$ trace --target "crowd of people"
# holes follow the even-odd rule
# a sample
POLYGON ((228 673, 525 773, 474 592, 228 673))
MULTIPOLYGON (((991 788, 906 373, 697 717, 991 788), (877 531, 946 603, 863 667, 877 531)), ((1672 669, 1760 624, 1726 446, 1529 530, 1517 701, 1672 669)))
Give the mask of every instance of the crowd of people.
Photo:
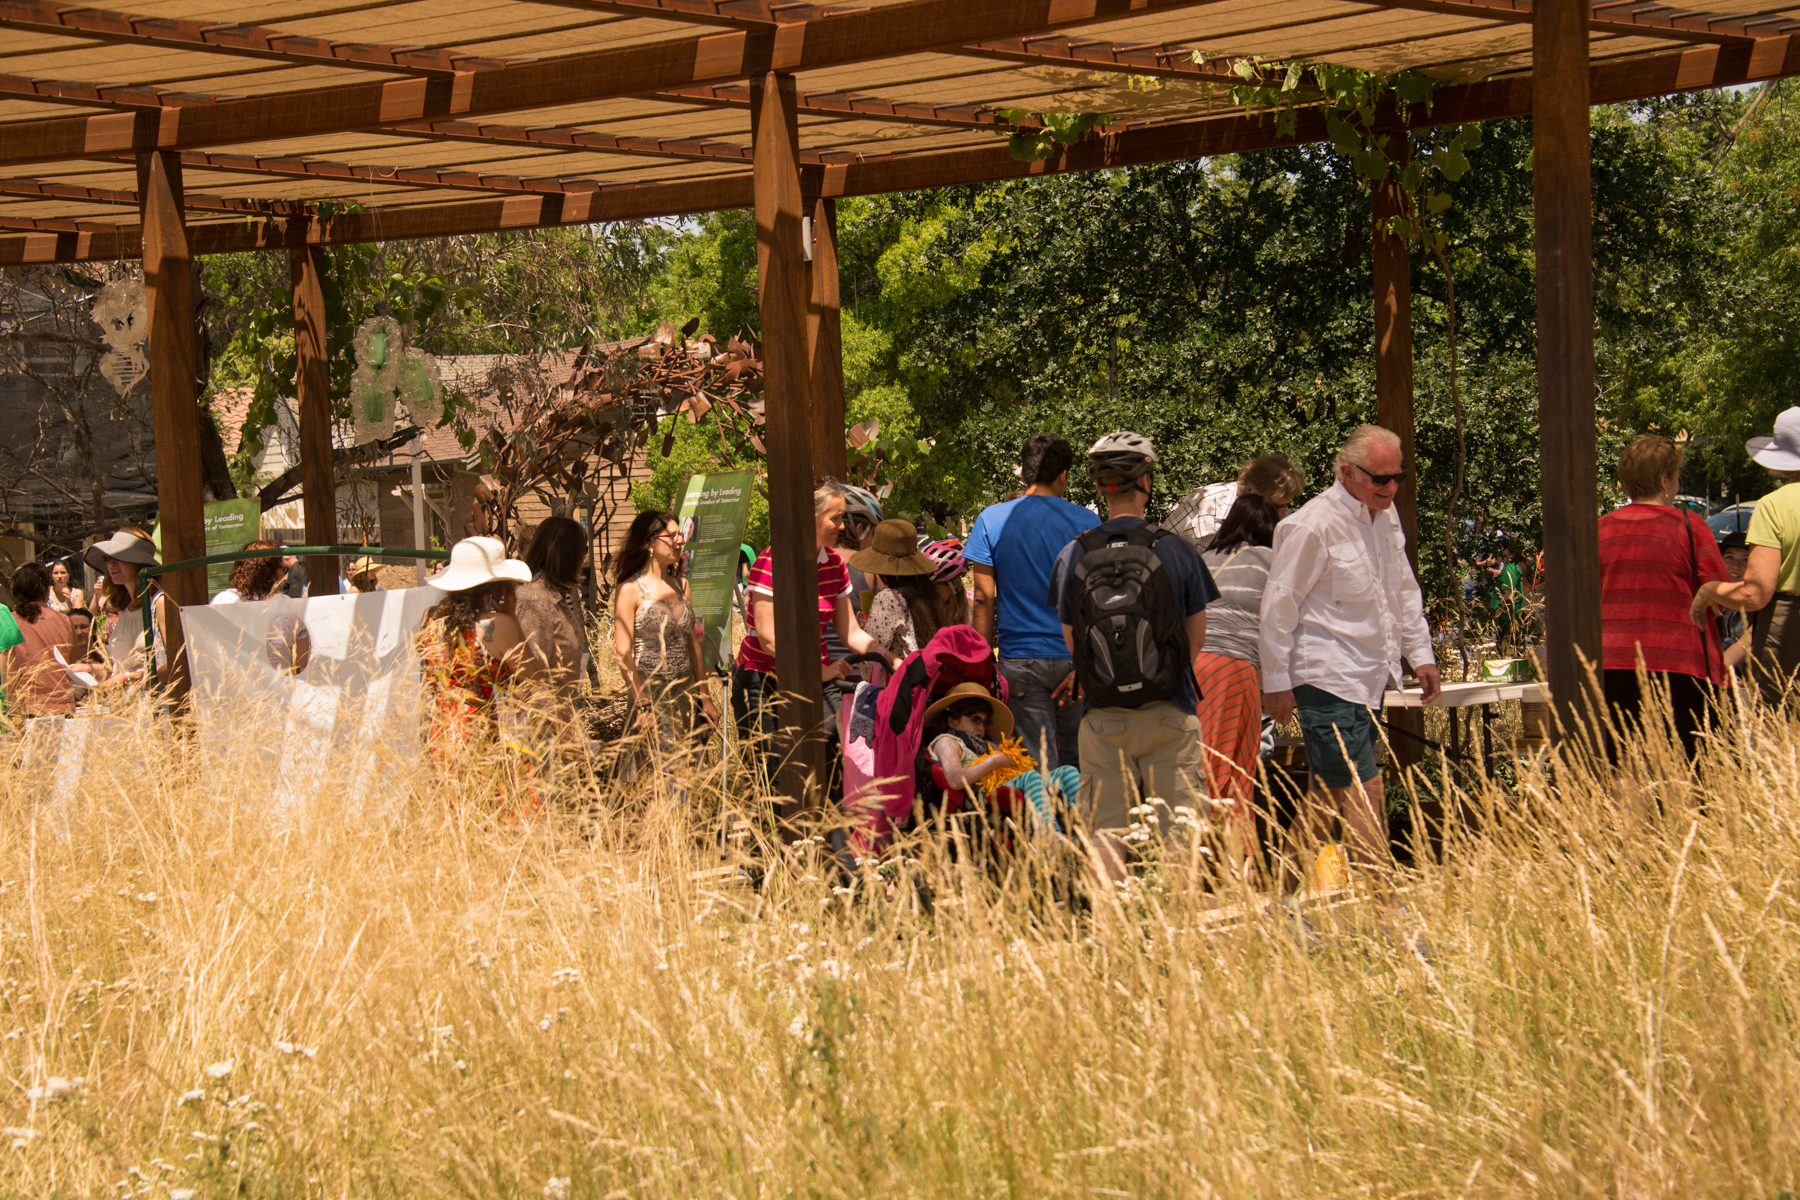
MULTIPOLYGON (((878 690, 941 639, 960 630, 991 646, 992 682, 961 680, 927 710, 917 752, 921 796, 969 796, 1005 784, 1042 810, 1076 813, 1095 837, 1097 867, 1115 877, 1124 870, 1129 830, 1148 824, 1213 824, 1219 851, 1251 878, 1257 837, 1251 806, 1272 724, 1299 725, 1310 783, 1300 826, 1320 837, 1338 823, 1350 858, 1379 871, 1389 859, 1377 716, 1388 688, 1413 680, 1429 704, 1442 689, 1420 588, 1393 503, 1407 471, 1394 433, 1364 425, 1338 449, 1330 486, 1300 505, 1303 475, 1277 454, 1253 457, 1232 480, 1195 489, 1151 523, 1159 457, 1149 439, 1124 430, 1089 449, 1083 467, 1105 511, 1096 513, 1065 498, 1076 454, 1064 438, 1040 432, 1022 446, 1017 494, 980 512, 966 541, 924 538, 911 521, 886 517, 874 495, 825 477, 814 488, 819 667, 829 723, 859 683, 878 690)), ((1676 503, 1683 451, 1658 434, 1635 438, 1616 465, 1628 503, 1599 519, 1603 700, 1616 727, 1642 725, 1661 704, 1691 758, 1734 682, 1779 702, 1800 666, 1800 409, 1791 409, 1747 451, 1784 484, 1758 504, 1748 531, 1718 539, 1699 515, 1676 503)), ((589 670, 588 619, 581 592, 589 539, 577 521, 555 516, 538 525, 521 562, 492 537, 464 538, 430 582, 447 594, 426 613, 414 650, 431 700, 427 746, 443 758, 500 740, 499 695, 529 683, 568 760, 588 753, 576 699, 589 670)), ((99 575, 90 598, 73 585, 67 563, 27 564, 13 575, 14 608, 0 618, 0 671, 14 716, 68 715, 81 694, 57 659, 89 670, 99 691, 167 674, 168 601, 142 571, 158 559, 149 534, 132 526, 90 546, 84 557, 99 575), (152 625, 147 652, 141 613, 148 592, 152 625)), ((638 513, 612 563, 612 646, 630 698, 629 726, 654 762, 692 750, 699 734, 720 726, 687 579, 682 526, 671 512, 638 513)), ((737 733, 769 749, 763 770, 775 778, 776 604, 774 550, 740 563, 743 634, 732 658, 728 703, 737 733)), ((250 603, 289 594, 302 565, 287 555, 240 560, 213 604, 250 603)), ((1476 558, 1502 622, 1521 622, 1522 574, 1490 548, 1476 558)), ((292 617, 269 633, 269 666, 292 674, 307 666, 306 628, 292 617)), ((379 591, 376 563, 350 562, 340 592, 379 591)))

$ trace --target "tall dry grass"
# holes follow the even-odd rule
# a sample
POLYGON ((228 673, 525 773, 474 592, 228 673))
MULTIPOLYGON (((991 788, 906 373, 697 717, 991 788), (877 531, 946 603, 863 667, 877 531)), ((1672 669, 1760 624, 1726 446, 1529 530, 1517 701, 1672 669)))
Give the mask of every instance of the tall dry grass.
POLYGON ((642 772, 636 781, 545 790, 553 811, 533 820, 498 819, 486 784, 457 787, 396 753, 380 790, 337 773, 300 807, 271 811, 270 782, 219 763, 138 713, 89 762, 73 794, 52 795, 42 768, 14 763, 0 777, 0 1194, 26 1196, 634 1196, 638 1195, 1757 1196, 1797 1189, 1800 733, 1763 719, 1712 752, 1696 785, 1685 784, 1666 744, 1652 742, 1627 789, 1565 768, 1555 789, 1530 769, 1519 792, 1454 795, 1471 820, 1406 881, 1407 918, 1365 901, 1313 908, 1314 943, 1261 906, 1200 893, 1159 871, 1077 915, 1028 870, 996 880, 926 852, 913 869, 930 884, 842 895, 817 840, 782 848, 753 820, 721 834, 720 809, 756 807, 703 763, 642 772), (1400 947, 1380 923, 1415 920, 1430 942, 1429 962, 1400 947))

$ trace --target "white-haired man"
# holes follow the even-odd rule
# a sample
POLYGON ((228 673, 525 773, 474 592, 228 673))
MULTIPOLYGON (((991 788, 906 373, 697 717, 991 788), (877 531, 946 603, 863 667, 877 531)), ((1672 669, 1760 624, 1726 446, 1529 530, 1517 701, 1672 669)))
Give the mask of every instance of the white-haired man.
POLYGON ((1417 673, 1427 704, 1442 690, 1423 610, 1421 590, 1407 560, 1403 530, 1392 506, 1405 472, 1399 438, 1389 430, 1366 425, 1356 430, 1337 453, 1335 484, 1281 522, 1274 536, 1274 557, 1262 603, 1260 641, 1265 711, 1279 723, 1299 715, 1312 783, 1310 823, 1315 833, 1334 815, 1342 816, 1353 855, 1366 866, 1383 869, 1391 862, 1381 780, 1373 752, 1377 738, 1374 714, 1390 681, 1401 678, 1403 655, 1417 673))

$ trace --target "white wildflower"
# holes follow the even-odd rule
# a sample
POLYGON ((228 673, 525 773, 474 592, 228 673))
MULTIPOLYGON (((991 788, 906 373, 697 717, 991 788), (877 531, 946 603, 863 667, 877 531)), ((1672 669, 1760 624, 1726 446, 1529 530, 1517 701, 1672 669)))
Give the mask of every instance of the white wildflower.
POLYGON ((823 960, 819 965, 819 971, 835 980, 841 979, 843 975, 842 965, 836 960, 823 960))
POLYGON ((231 1074, 234 1068, 235 1060, 229 1059, 209 1064, 204 1070, 207 1077, 214 1080, 223 1080, 231 1074))
POLYGON ((35 1102, 40 1101, 46 1102, 64 1098, 78 1092, 86 1081, 81 1077, 70 1079, 58 1076, 51 1076, 40 1086, 28 1089, 26 1093, 27 1099, 35 1102))
POLYGON ((581 978, 581 971, 575 967, 565 967, 554 972, 551 978, 553 986, 578 983, 581 978))
POLYGON ((789 1035, 796 1039, 802 1038, 806 1031, 806 1024, 804 1016, 796 1016, 790 1023, 787 1030, 789 1035))
POLYGON ((551 1016, 544 1016, 538 1023, 538 1028, 542 1031, 548 1031, 553 1023, 551 1016))
POLYGON ((153 904, 157 902, 159 897, 156 892, 144 892, 136 895, 136 899, 141 902, 148 904, 153 904))
POLYGON ((309 1048, 292 1042, 282 1041, 276 1041, 273 1046, 280 1053, 291 1056, 303 1056, 310 1059, 316 1058, 317 1048, 309 1048))
POLYGON ((457 1059, 453 1065, 454 1069, 460 1072, 464 1072, 468 1069, 468 1065, 465 1060, 457 1059))
POLYGON ((482 970, 488 970, 492 964, 491 958, 486 953, 476 952, 467 959, 466 965, 482 970))
POLYGON ((171 1189, 168 1194, 170 1200, 193 1200, 198 1194, 197 1189, 185 1188, 171 1189))
POLYGON ((569 1194, 572 1182, 570 1177, 552 1177, 546 1181, 543 1190, 543 1195, 553 1200, 561 1200, 569 1194))
POLYGON ((201 1089, 193 1089, 180 1096, 177 1101, 177 1107, 183 1107, 191 1103, 203 1103, 205 1099, 205 1092, 201 1089))

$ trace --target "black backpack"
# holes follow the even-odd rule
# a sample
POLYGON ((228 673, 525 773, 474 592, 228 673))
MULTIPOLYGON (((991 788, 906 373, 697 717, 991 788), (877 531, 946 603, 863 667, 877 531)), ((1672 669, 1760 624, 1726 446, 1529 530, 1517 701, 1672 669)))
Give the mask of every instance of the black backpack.
POLYGON ((1104 707, 1135 707, 1169 698, 1192 667, 1185 624, 1167 571, 1153 547, 1172 532, 1148 523, 1120 534, 1096 528, 1077 537, 1086 552, 1071 572, 1074 660, 1081 686, 1092 704, 1104 707))

